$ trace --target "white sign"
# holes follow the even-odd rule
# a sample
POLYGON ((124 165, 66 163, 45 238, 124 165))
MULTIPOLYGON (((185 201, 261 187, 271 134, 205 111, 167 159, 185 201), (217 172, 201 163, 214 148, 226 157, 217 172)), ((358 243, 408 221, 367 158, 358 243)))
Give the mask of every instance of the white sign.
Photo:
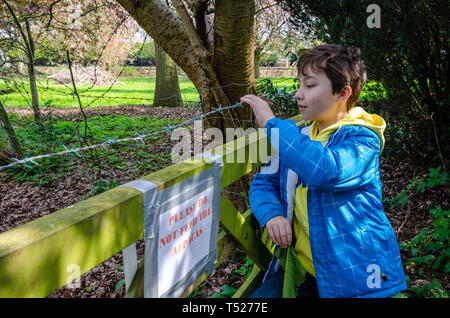
POLYGON ((211 231, 213 193, 214 187, 209 187, 204 191, 166 212, 160 214, 159 221, 158 254, 158 297, 160 297, 181 279, 203 258, 209 254, 211 231))

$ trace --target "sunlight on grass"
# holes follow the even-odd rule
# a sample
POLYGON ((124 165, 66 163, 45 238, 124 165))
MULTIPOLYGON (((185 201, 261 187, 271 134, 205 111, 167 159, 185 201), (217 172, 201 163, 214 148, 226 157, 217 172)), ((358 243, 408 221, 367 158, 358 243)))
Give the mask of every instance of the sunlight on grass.
MULTIPOLYGON (((153 101, 155 85, 155 78, 124 78, 119 80, 122 84, 91 87, 90 85, 81 85, 77 86, 83 107, 117 106, 126 105, 151 105, 153 101)), ((72 89, 71 85, 63 85, 45 81, 38 81, 38 93, 41 107, 49 106, 54 107, 78 107, 78 102, 75 95, 72 94, 72 89)), ((6 107, 26 107, 30 105, 30 89, 25 80, 21 81, 17 81, 23 93, 19 93, 17 88, 16 92, 2 96, 2 101, 6 107)), ((199 96, 191 81, 180 78, 180 87, 182 91, 182 98, 185 103, 191 103, 200 101, 199 96)), ((0 90, 5 90, 12 87, 5 83, 5 81, 0 80, 0 90)))
MULTIPOLYGON (((83 107, 119 106, 128 105, 151 105, 153 101, 155 86, 155 78, 122 78, 118 80, 123 84, 118 84, 111 87, 109 85, 92 87, 89 85, 81 85, 77 86, 83 107)), ((78 102, 75 95, 72 94, 72 86, 68 85, 56 84, 52 81, 46 81, 42 80, 38 82, 38 92, 41 107, 78 107, 78 102)), ((30 100, 31 99, 29 86, 27 80, 16 80, 20 89, 14 88, 16 92, 1 96, 1 100, 6 107, 27 107, 31 105, 30 100)), ((201 101, 200 97, 192 82, 180 77, 179 82, 182 97, 184 104, 189 104, 201 101)), ((293 82, 293 78, 277 78, 272 80, 276 86, 290 86, 293 82)), ((12 87, 6 84, 4 80, 0 80, 0 90, 10 89, 12 87)))
MULTIPOLYGON (((81 85, 77 86, 83 107, 119 106, 128 105, 151 105, 153 101, 155 86, 155 78, 122 78, 118 80, 123 84, 91 87, 90 85, 81 85)), ((68 85, 56 84, 52 81, 46 81, 42 80, 38 82, 38 92, 41 107, 79 107, 76 96, 72 94, 72 86, 68 85)), ((0 80, 0 91, 13 88, 16 92, 0 96, 3 104, 7 107, 26 107, 31 106, 28 81, 22 79, 17 81, 19 89, 7 85, 4 80, 0 80)), ((192 82, 180 77, 179 82, 182 97, 184 104, 188 104, 195 103, 200 101, 200 97, 192 82)), ((385 98, 386 94, 381 85, 374 82, 368 82, 364 87, 359 100, 373 100, 379 98, 385 98)), ((278 87, 291 87, 294 83, 294 79, 286 77, 272 79, 273 84, 278 87)))

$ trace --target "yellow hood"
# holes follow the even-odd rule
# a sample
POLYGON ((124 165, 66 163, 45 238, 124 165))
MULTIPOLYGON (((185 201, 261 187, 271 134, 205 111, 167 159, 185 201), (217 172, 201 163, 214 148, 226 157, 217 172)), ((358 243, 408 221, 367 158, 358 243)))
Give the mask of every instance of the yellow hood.
POLYGON ((374 114, 370 114, 366 112, 363 108, 359 107, 353 107, 344 118, 332 125, 328 127, 322 131, 317 135, 317 124, 314 120, 310 128, 310 137, 315 136, 311 139, 317 140, 326 139, 336 130, 341 126, 350 125, 360 125, 366 127, 370 129, 376 133, 380 140, 381 145, 380 156, 384 148, 385 140, 383 133, 386 127, 386 123, 384 119, 378 115, 374 114))

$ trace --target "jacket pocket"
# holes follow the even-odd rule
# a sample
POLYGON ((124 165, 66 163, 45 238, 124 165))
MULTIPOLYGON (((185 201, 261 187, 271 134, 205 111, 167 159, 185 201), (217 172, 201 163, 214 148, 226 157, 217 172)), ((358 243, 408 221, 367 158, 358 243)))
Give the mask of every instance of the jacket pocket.
POLYGON ((366 256, 370 265, 374 266, 379 266, 381 277, 381 288, 387 288, 399 282, 402 278, 403 271, 402 270, 401 261, 396 237, 390 226, 386 225, 383 230, 376 232, 377 235, 371 231, 366 231, 365 234, 366 238, 365 239, 367 246, 374 246, 371 252, 368 248, 366 256))

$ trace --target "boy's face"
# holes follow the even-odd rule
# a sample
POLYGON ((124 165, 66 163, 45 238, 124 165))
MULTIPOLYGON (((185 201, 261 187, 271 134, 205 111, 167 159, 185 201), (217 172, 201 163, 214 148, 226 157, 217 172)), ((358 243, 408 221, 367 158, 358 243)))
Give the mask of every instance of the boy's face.
POLYGON ((324 72, 317 73, 312 71, 311 67, 308 66, 305 70, 306 76, 299 74, 299 88, 295 95, 299 109, 303 119, 308 120, 324 121, 333 116, 337 110, 339 102, 339 93, 333 94, 332 91, 332 86, 331 82, 324 72))

